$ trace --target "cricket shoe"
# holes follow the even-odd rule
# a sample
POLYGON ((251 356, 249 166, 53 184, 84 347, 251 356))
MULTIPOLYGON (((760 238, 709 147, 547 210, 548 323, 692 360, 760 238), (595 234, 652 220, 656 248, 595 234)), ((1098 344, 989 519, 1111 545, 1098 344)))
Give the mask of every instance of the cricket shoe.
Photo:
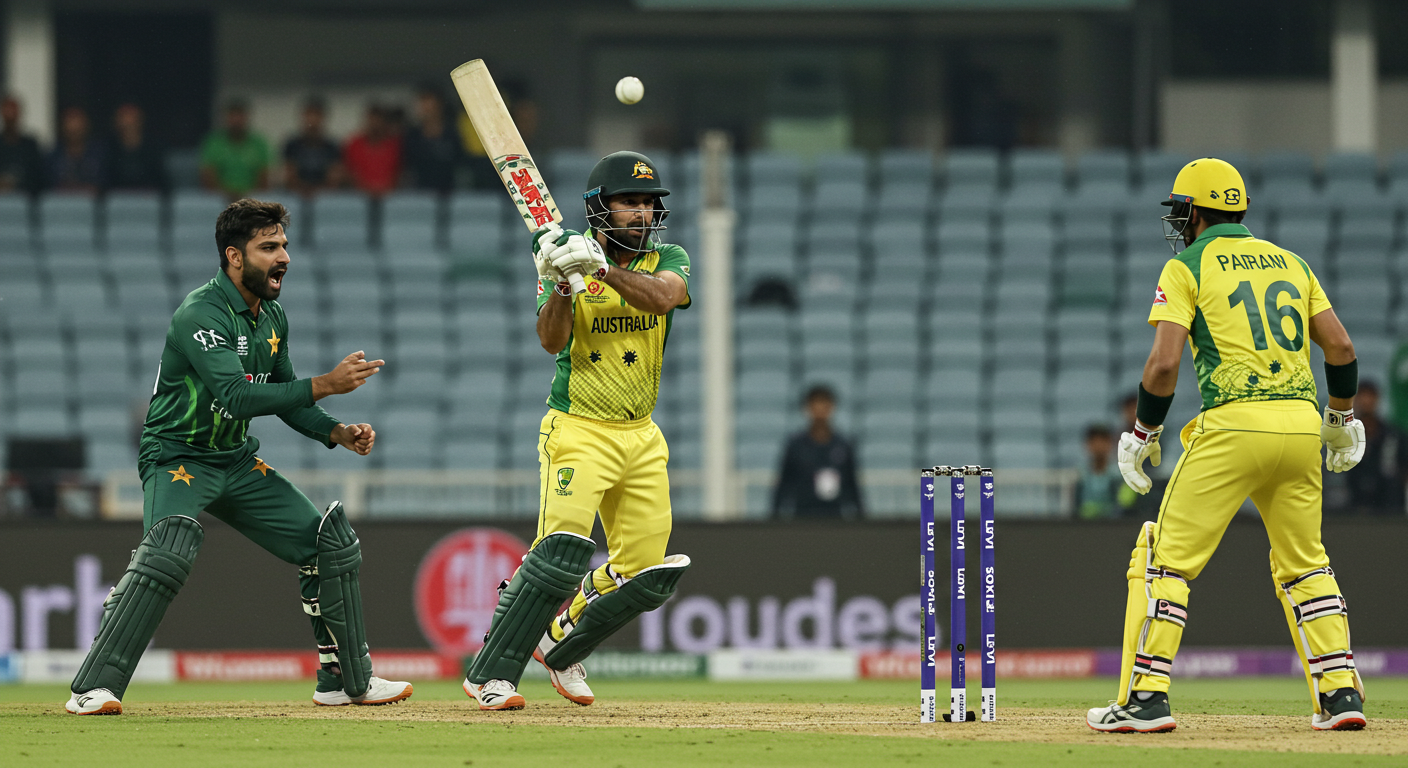
POLYGON ((1172 714, 1167 693, 1158 692, 1142 702, 1133 693, 1127 704, 1122 706, 1114 702, 1106 707, 1089 709, 1087 715, 1087 725, 1094 730, 1104 732, 1131 733, 1152 733, 1172 731, 1177 727, 1172 714))
POLYGON ((575 663, 562 670, 557 670, 548 666, 545 660, 545 643, 549 650, 553 645, 547 633, 532 656, 548 670, 553 687, 561 696, 578 705, 587 706, 594 702, 594 694, 585 682, 586 673, 581 663, 575 663))
POLYGON ((515 686, 507 680, 501 679, 490 680, 481 685, 472 684, 466 677, 462 685, 466 693, 477 701, 480 709, 488 711, 520 710, 527 706, 524 698, 516 692, 515 686))
POLYGON ((66 711, 72 714, 83 715, 120 715, 123 711, 122 704, 109 690, 100 688, 80 694, 76 693, 72 694, 65 706, 66 711))
POLYGON ((1360 730, 1366 728, 1367 720, 1363 712, 1363 703, 1361 694, 1355 688, 1342 688, 1321 695, 1321 712, 1312 716, 1312 727, 1316 730, 1360 730))
MULTIPOLYGON (((350 696, 339 686, 332 690, 316 690, 313 699, 314 703, 321 706, 374 705, 383 705, 396 703, 411 697, 414 688, 409 682, 389 681, 373 676, 370 680, 367 690, 363 695, 355 697, 350 696)), ((325 686, 324 674, 337 681, 337 676, 319 670, 319 689, 325 686)))

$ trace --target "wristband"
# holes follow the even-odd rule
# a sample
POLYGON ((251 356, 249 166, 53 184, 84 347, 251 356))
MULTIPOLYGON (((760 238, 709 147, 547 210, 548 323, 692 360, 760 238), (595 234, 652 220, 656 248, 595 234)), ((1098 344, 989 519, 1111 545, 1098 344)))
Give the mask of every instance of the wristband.
POLYGON ((1161 426, 1166 418, 1174 396, 1158 396, 1148 392, 1141 382, 1138 389, 1136 415, 1138 421, 1151 427, 1161 426))
POLYGON ((1326 377, 1326 389, 1330 397, 1348 399, 1352 399, 1357 394, 1358 384, 1357 358, 1346 364, 1342 365, 1332 365, 1326 361, 1324 366, 1326 377))

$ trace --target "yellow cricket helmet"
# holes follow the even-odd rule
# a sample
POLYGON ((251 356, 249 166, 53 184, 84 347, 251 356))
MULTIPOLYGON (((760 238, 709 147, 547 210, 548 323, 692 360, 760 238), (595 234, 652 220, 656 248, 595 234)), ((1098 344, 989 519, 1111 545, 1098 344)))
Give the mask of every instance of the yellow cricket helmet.
POLYGON ((1161 217, 1167 226, 1164 237, 1177 254, 1177 241, 1181 240, 1194 206, 1233 212, 1247 211, 1248 203, 1244 180, 1235 167, 1225 161, 1214 158, 1202 158, 1186 164, 1176 176, 1170 196, 1161 204, 1172 207, 1169 214, 1161 217))
POLYGON ((1175 179, 1169 199, 1163 205, 1173 205, 1177 202, 1185 202, 1195 206, 1232 211, 1247 211, 1247 198, 1245 184, 1241 175, 1231 164, 1219 159, 1209 157, 1191 161, 1181 169, 1175 179))

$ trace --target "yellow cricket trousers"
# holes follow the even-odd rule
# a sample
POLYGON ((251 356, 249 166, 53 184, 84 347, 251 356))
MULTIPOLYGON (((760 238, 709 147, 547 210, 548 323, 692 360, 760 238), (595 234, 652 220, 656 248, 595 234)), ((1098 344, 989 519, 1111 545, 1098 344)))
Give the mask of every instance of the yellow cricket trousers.
POLYGON ((1181 431, 1183 451, 1166 489, 1157 522, 1146 523, 1132 555, 1127 575, 1129 587, 1119 703, 1127 703, 1129 690, 1168 691, 1170 670, 1186 621, 1197 613, 1188 609, 1188 583, 1201 573, 1241 504, 1249 496, 1260 513, 1271 544, 1271 568, 1278 601, 1283 605, 1296 646, 1306 661, 1307 677, 1318 712, 1317 690, 1328 691, 1357 684, 1353 670, 1334 661, 1338 652, 1348 655, 1348 628, 1343 606, 1321 539, 1320 415, 1309 401, 1234 402, 1203 412, 1181 431), (1307 619, 1292 606, 1324 605, 1333 596, 1341 610, 1323 610, 1307 619))

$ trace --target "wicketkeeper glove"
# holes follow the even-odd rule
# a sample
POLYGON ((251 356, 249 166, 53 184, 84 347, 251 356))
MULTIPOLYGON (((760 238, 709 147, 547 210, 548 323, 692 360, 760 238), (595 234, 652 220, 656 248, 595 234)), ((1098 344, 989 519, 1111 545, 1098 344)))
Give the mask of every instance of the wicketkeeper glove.
POLYGON ((1118 467, 1125 482, 1133 490, 1142 495, 1148 493, 1152 486, 1152 482, 1142 468, 1143 461, 1148 458, 1152 466, 1159 467, 1161 460, 1161 448, 1158 441, 1163 430, 1162 426, 1149 429, 1136 421, 1132 432, 1122 433, 1118 447, 1117 456, 1118 467))
POLYGON ((588 238, 581 234, 564 230, 565 239, 559 238, 560 246, 551 253, 550 259, 554 267, 564 274, 579 274, 585 276, 603 277, 607 270, 608 264, 600 244, 593 238, 588 238))
POLYGON ((1329 471, 1339 473, 1354 468, 1362 459, 1365 451, 1366 437, 1363 422, 1354 418, 1353 409, 1338 411, 1327 406, 1324 411, 1324 418, 1320 431, 1322 442, 1325 446, 1325 466, 1329 471))

